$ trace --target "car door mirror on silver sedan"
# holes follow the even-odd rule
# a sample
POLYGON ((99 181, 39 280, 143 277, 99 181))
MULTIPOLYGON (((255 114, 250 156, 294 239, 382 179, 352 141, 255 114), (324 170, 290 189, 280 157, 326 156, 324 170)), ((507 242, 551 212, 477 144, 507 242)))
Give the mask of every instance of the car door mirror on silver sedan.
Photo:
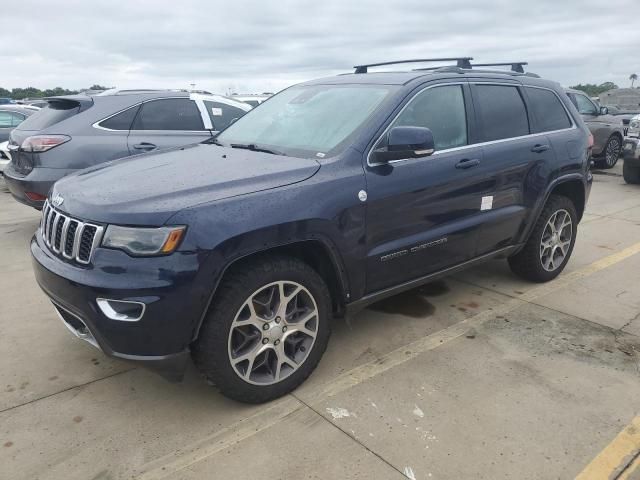
POLYGON ((599 114, 602 115, 607 115, 609 113, 609 109, 607 107, 601 106, 599 109, 599 114))

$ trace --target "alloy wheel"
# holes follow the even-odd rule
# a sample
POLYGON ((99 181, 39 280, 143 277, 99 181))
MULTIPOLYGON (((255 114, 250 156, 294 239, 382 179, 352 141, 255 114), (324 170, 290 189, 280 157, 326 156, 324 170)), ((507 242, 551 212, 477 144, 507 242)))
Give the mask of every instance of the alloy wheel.
POLYGON ((544 269, 549 272, 554 271, 561 266, 568 255, 572 240, 573 232, 572 220, 568 211, 561 209, 553 213, 546 224, 542 236, 540 246, 540 257, 541 263, 544 269))
POLYGON ((308 357, 314 345, 318 331, 318 309, 314 297, 304 286, 292 281, 279 281, 263 286, 250 295, 238 311, 230 328, 228 342, 228 354, 232 367, 236 374, 246 382, 257 385, 270 385, 280 382, 298 370, 308 357))
POLYGON ((613 136, 608 142, 606 146, 605 155, 605 160, 608 167, 613 167, 617 161, 620 153, 621 144, 617 137, 613 136))

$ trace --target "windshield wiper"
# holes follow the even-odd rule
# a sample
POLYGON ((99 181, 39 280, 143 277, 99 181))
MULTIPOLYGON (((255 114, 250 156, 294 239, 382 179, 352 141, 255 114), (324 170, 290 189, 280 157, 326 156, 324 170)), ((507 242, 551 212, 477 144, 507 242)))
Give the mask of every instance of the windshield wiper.
POLYGON ((265 148, 260 147, 255 144, 231 144, 230 146, 233 148, 243 149, 277 155, 286 156, 284 153, 277 151, 265 148))

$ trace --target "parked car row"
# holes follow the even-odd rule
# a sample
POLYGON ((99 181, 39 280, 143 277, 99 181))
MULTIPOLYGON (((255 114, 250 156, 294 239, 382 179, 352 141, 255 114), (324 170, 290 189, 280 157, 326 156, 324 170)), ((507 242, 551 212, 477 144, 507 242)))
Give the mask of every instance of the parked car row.
POLYGON ((251 109, 250 105, 224 96, 168 91, 124 91, 112 90, 96 96, 79 95, 55 97, 48 100, 48 106, 31 116, 11 131, 8 148, 12 159, 4 171, 5 179, 11 193, 18 201, 37 208, 41 208, 53 184, 59 179, 76 171, 105 162, 162 148, 177 147, 199 142, 212 137, 217 132, 224 129, 251 109))
MULTIPOLYGON (((228 99, 147 93, 56 99, 12 133, 14 163, 8 181, 14 195, 31 204, 45 197, 40 227, 30 243, 36 279, 68 329, 106 354, 144 365, 172 380, 181 379, 189 358, 226 396, 247 402, 264 402, 298 387, 315 369, 329 342, 332 318, 354 312, 371 303, 492 258, 507 258, 514 273, 538 283, 554 279, 569 262, 592 182, 590 160, 595 141, 569 95, 558 84, 524 72, 522 61, 507 72, 473 66, 468 56, 447 67, 402 72, 368 73, 379 64, 358 66, 353 74, 311 81, 285 89, 249 113, 228 99), (202 143, 149 153, 152 148, 204 139, 202 143), (147 153, 117 161, 104 160, 142 151, 147 153), (41 197, 25 200, 26 191, 36 191, 41 197), (67 173, 47 194, 46 186, 67 173)), ((608 138, 598 138, 598 152, 606 155, 608 138)), ((584 115, 605 115, 582 108, 584 115)))

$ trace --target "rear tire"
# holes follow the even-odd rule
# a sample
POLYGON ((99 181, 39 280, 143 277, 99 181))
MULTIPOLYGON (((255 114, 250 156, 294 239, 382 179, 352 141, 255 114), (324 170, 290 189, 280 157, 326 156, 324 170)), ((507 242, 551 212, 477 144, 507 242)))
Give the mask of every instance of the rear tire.
POLYGON ((565 267, 571 255, 575 242, 577 231, 577 214, 573 202, 567 197, 551 194, 527 242, 521 251, 508 259, 511 270, 518 275, 528 280, 536 282, 544 282, 552 280, 560 274, 565 267))
POLYGON ((594 160, 594 162, 596 167, 604 169, 608 169, 613 168, 616 164, 619 158, 622 148, 622 142, 617 135, 612 135, 608 140, 605 146, 601 157, 594 160))
POLYGON ((192 350, 195 364, 208 380, 214 383, 225 396, 245 403, 262 403, 284 395, 303 383, 316 367, 325 351, 330 334, 331 301, 328 288, 318 273, 307 264, 295 258, 279 255, 262 257, 250 263, 246 263, 227 274, 220 285, 192 350))
POLYGON ((631 184, 640 184, 640 166, 636 167, 630 165, 625 162, 623 164, 623 176, 626 183, 631 184))

